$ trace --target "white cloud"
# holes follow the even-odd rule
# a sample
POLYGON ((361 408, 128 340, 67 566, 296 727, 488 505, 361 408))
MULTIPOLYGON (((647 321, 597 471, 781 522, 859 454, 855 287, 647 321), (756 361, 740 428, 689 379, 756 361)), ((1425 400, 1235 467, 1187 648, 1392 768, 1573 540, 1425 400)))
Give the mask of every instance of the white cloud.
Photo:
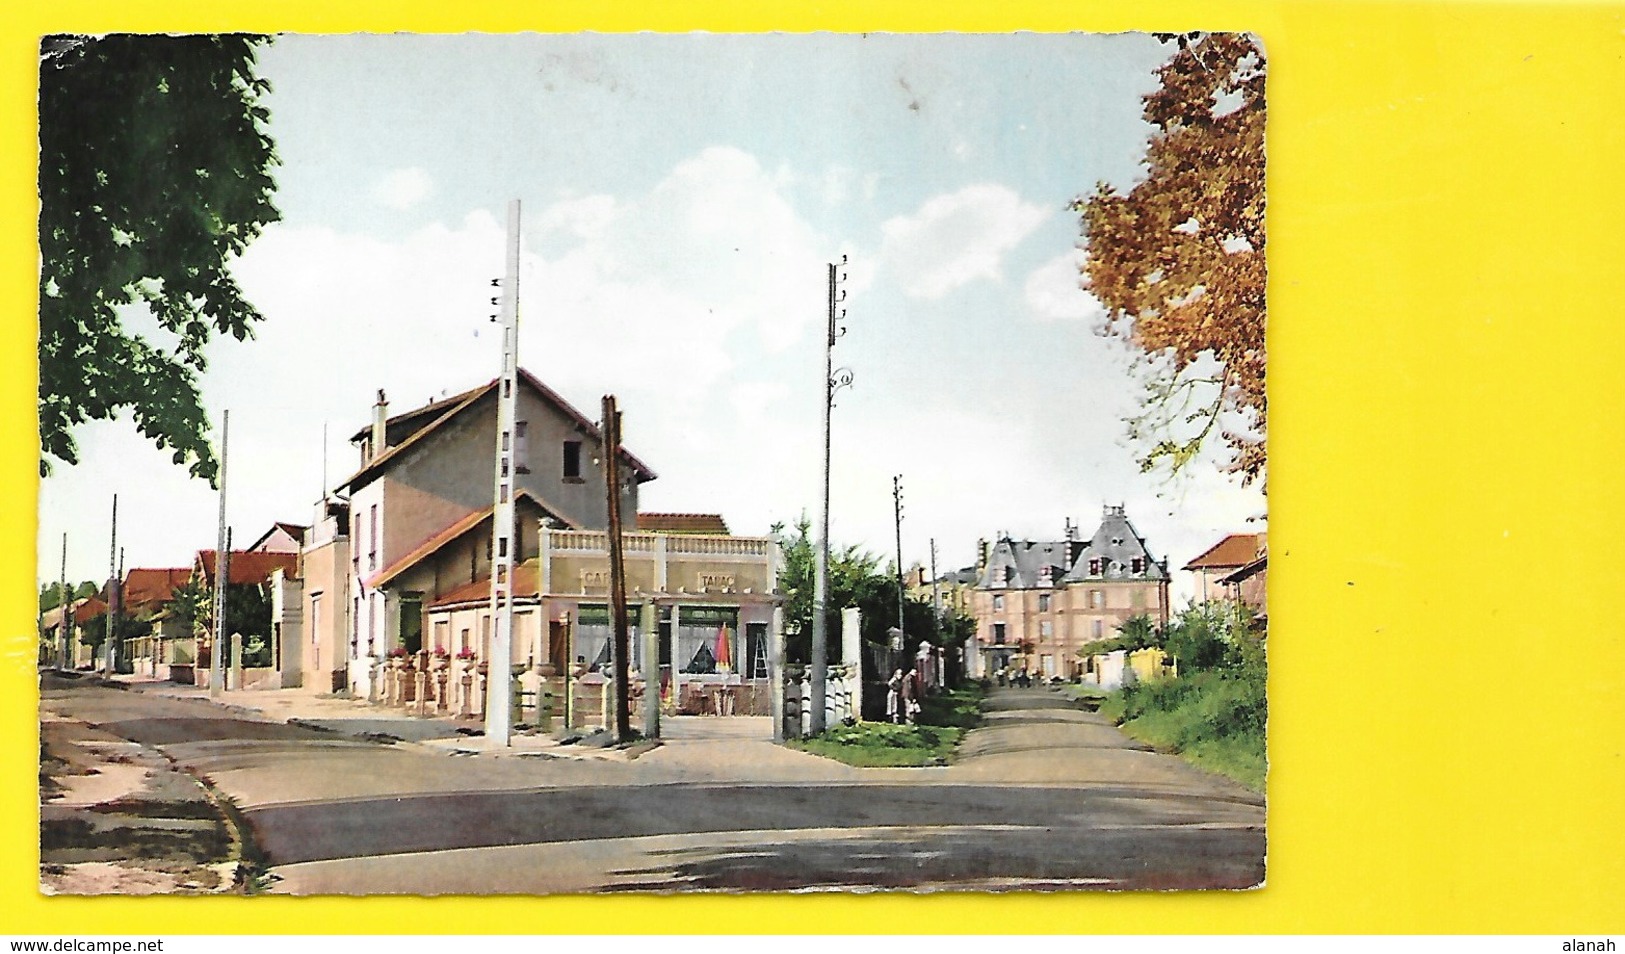
POLYGON ((1051 259, 1029 273, 1024 288, 1024 299, 1032 313, 1040 319, 1093 322, 1104 317, 1104 308, 1096 298, 1080 287, 1080 270, 1085 258, 1083 251, 1075 250, 1051 259))
MULTIPOLYGON (((792 347, 815 339, 824 317, 825 266, 836 247, 806 222, 784 196, 785 181, 739 149, 707 148, 677 165, 644 195, 575 195, 524 207, 521 361, 592 418, 600 395, 615 392, 627 414, 628 443, 663 476, 649 487, 655 507, 726 510, 747 533, 780 511, 783 486, 764 484, 756 467, 741 464, 777 441, 816 446, 816 404, 787 382, 817 380, 816 349, 792 347)), ((347 436, 366 420, 375 389, 385 388, 395 412, 492 378, 499 363, 489 280, 503 269, 504 225, 490 212, 475 211, 454 225, 433 224, 386 239, 281 223, 268 228, 233 268, 266 318, 253 344, 220 343, 204 384, 210 407, 259 408, 262 421, 233 427, 233 496, 244 509, 232 522, 256 526, 278 519, 302 519, 320 484, 321 420, 331 421, 329 484, 338 483, 356 463, 347 436)), ((199 527, 213 526, 206 499, 197 513, 199 527)))
POLYGON ((417 166, 391 171, 379 179, 372 189, 372 196, 377 202, 387 207, 399 210, 411 208, 431 195, 433 191, 433 182, 427 171, 417 166))
POLYGON ((1025 202, 1013 190, 998 184, 979 184, 928 199, 914 215, 894 217, 883 223, 882 258, 909 297, 937 300, 952 290, 980 278, 1001 279, 1002 258, 1051 215, 1048 209, 1025 202))

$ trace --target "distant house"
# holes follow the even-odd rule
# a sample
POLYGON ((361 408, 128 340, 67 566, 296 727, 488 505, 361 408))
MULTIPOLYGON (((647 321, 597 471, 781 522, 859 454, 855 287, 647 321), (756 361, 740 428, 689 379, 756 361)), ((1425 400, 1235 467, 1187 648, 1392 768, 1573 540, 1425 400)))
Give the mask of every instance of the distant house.
POLYGON ((1258 557, 1220 579, 1219 583, 1224 587, 1226 599, 1243 605, 1262 615, 1266 610, 1267 551, 1258 557))
POLYGON ((933 582, 927 569, 919 564, 914 564, 905 575, 905 591, 910 598, 931 602, 939 600, 941 612, 946 615, 957 614, 971 616, 972 594, 981 575, 975 565, 942 574, 933 582))
POLYGON ((1196 598, 1203 601, 1232 598, 1226 579, 1238 571, 1261 558, 1265 552, 1266 535, 1262 533, 1231 533, 1183 566, 1184 571, 1193 572, 1196 598))
POLYGON ((93 648, 83 642, 86 636, 96 639, 105 636, 105 616, 108 607, 106 602, 93 595, 72 600, 69 612, 60 607, 45 611, 41 619, 42 643, 53 647, 55 653, 49 661, 58 666, 71 669, 88 668, 94 666, 96 658, 93 648), (64 619, 68 624, 64 633, 64 619))
MULTIPOLYGON (((269 665, 257 666, 245 677, 264 687, 274 687, 281 683, 264 670, 275 672, 281 669, 280 638, 284 620, 275 613, 275 592, 282 582, 294 578, 298 570, 299 553, 232 550, 227 560, 227 588, 250 589, 255 597, 269 603, 265 618, 245 621, 238 627, 244 637, 262 637, 270 648, 269 665)), ((159 640, 172 639, 182 643, 180 648, 160 646, 159 653, 175 660, 190 654, 193 661, 190 682, 200 686, 208 685, 212 656, 213 632, 199 633, 174 632, 172 636, 161 634, 159 640)), ((190 584, 204 594, 212 594, 218 572, 218 550, 200 550, 195 557, 190 584)), ((186 682, 184 666, 171 662, 169 679, 186 682)), ((229 665, 230 659, 222 659, 222 667, 229 665)), ((205 608, 203 615, 208 617, 210 610, 205 608)))
POLYGON ((1169 577, 1165 563, 1152 556, 1145 541, 1131 523, 1122 506, 1106 506, 1095 534, 1085 541, 1069 521, 1062 541, 1019 541, 1002 534, 991 544, 979 543, 979 576, 971 595, 972 614, 977 622, 976 642, 969 660, 971 676, 990 674, 1001 668, 1026 671, 1042 678, 1081 676, 1092 644, 1111 639, 1125 620, 1144 614, 1160 625, 1167 622, 1169 577))
MULTIPOLYGON (((361 697, 372 694, 379 659, 392 650, 422 647, 427 608, 446 594, 489 575, 497 426, 498 382, 494 381, 392 417, 381 391, 370 423, 351 437, 359 452, 359 467, 322 506, 304 547, 303 614, 312 641, 305 671, 329 674, 315 680, 321 690, 342 683, 361 697)), ((537 555, 539 528, 602 529, 608 524, 602 435, 597 425, 525 369, 519 369, 515 437, 516 565, 537 555)), ((622 513, 633 516, 625 530, 636 530, 638 487, 657 475, 623 447, 622 513)))
MULTIPOLYGON (((167 623, 171 637, 175 635, 176 624, 170 610, 177 589, 186 586, 194 571, 189 567, 169 568, 132 568, 127 571, 121 587, 121 615, 145 624, 146 633, 124 640, 124 656, 134 673, 160 679, 171 679, 169 668, 176 660, 162 655, 165 648, 173 651, 182 644, 173 638, 166 642, 162 639, 167 623)), ((180 661, 189 672, 193 659, 188 655, 180 661)))
POLYGON ((286 522, 276 522, 257 540, 244 549, 250 552, 298 553, 301 549, 306 535, 310 528, 286 522))

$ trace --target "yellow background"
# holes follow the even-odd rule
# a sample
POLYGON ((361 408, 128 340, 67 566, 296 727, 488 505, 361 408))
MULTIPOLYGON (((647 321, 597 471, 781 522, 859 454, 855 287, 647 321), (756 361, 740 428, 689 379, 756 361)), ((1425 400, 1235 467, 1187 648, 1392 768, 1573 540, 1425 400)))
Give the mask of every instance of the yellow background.
POLYGON ((1625 7, 1548 3, 1343 3, 941 2, 715 3, 551 9, 509 0, 147 4, 62 2, 1 14, 0 325, 6 340, 0 386, 0 492, 5 520, 0 572, 1 704, 7 737, 0 794, 6 848, 0 878, 0 932, 418 931, 454 907, 459 930, 692 931, 1620 932, 1625 929, 1625 560, 1625 240, 1625 7), (36 279, 33 118, 36 36, 61 31, 841 30, 845 31, 1178 30, 1247 29, 1262 35, 1270 58, 1272 705, 1268 887, 1246 894, 480 899, 47 899, 36 894, 33 642, 35 472, 33 314, 36 279))

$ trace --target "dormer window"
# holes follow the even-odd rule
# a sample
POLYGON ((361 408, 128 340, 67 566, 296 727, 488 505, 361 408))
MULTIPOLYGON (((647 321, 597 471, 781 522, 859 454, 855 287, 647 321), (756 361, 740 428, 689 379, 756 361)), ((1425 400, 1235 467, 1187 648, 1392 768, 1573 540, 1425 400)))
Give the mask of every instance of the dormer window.
POLYGON ((1131 560, 1131 572, 1136 575, 1142 574, 1145 569, 1145 563, 1144 558, 1136 557, 1131 560))
POLYGON ((1091 576, 1098 576, 1102 574, 1102 565, 1104 561, 1100 558, 1090 558, 1088 566, 1088 574, 1091 576))

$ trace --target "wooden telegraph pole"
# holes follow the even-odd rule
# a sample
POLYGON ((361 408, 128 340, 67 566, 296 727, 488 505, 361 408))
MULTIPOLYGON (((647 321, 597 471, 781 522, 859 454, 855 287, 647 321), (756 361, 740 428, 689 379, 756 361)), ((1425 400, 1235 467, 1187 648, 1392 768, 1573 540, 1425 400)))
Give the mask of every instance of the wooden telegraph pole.
POLYGON ((110 556, 108 595, 108 605, 106 613, 106 640, 104 646, 103 671, 105 676, 111 677, 116 671, 115 653, 117 642, 118 591, 119 582, 117 576, 117 532, 118 496, 115 492, 112 502, 110 556))
POLYGON ((607 502, 611 616, 613 627, 612 661, 614 681, 616 734, 621 743, 631 741, 629 657, 630 642, 626 604, 622 531, 620 455, 621 447, 621 420, 614 395, 605 395, 602 400, 603 432, 607 502))

